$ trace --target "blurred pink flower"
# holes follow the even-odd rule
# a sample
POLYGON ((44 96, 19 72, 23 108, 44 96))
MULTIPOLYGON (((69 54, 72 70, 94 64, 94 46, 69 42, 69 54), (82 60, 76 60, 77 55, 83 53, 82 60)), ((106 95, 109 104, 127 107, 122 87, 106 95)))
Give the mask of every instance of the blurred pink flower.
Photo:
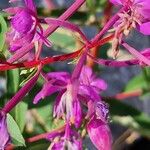
POLYGON ((101 101, 100 101, 96 103, 93 103, 94 107, 91 107, 92 103, 89 105, 88 109, 93 109, 87 111, 92 112, 89 117, 90 119, 87 125, 87 130, 90 138, 92 142, 98 150, 111 150, 111 146, 112 142, 111 132, 108 125, 108 119, 109 109, 108 104, 105 103, 101 101))
POLYGON ((119 6, 117 5, 121 5, 127 8, 126 9, 123 13, 117 14, 121 17, 120 18, 116 24, 117 27, 118 25, 117 29, 122 27, 124 30, 125 34, 128 34, 129 30, 133 27, 133 28, 137 28, 140 32, 146 35, 150 35, 150 9, 149 0, 110 0, 113 4, 119 6))
POLYGON ((10 141, 10 137, 7 129, 6 117, 6 113, 5 115, 1 110, 0 112, 0 149, 3 150, 4 150, 7 145, 7 143, 8 145, 10 141))
POLYGON ((36 10, 36 7, 33 1, 31 0, 24 0, 25 6, 23 7, 12 7, 5 9, 6 12, 11 14, 14 15, 11 19, 11 31, 7 33, 7 41, 9 45, 9 50, 12 52, 14 52, 22 47, 27 44, 31 43, 32 41, 42 39, 45 44, 49 46, 52 44, 43 36, 43 29, 39 22, 36 10))

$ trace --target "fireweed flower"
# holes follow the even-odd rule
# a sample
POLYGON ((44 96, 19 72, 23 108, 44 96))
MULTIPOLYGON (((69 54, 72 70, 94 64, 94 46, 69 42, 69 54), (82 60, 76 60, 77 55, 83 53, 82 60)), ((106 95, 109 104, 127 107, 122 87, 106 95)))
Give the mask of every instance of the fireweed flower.
MULTIPOLYGON (((109 110, 108 109, 108 105, 105 103, 101 101, 100 101, 95 104, 95 112, 91 114, 90 119, 90 120, 87 125, 87 130, 90 138, 93 143, 98 150, 111 150, 112 139, 111 136, 111 132, 107 123, 108 123, 108 114, 109 110)), ((88 108, 91 109, 91 107, 88 108)))
POLYGON ((82 150, 82 140, 80 136, 76 131, 72 130, 69 124, 67 124, 65 128, 65 131, 61 132, 57 132, 57 131, 54 133, 48 135, 47 138, 49 140, 52 142, 49 148, 49 150, 65 150, 63 149, 72 150, 82 150))
POLYGON ((44 38, 43 34, 43 30, 39 22, 37 14, 35 5, 32 0, 24 0, 25 6, 23 7, 15 7, 13 8, 11 7, 5 10, 7 12, 13 15, 14 15, 11 19, 10 24, 11 22, 11 31, 7 33, 7 40, 9 44, 9 49, 11 52, 15 52, 16 51, 25 45, 37 40, 41 39, 46 45, 50 46, 51 44, 48 40, 44 38))
POLYGON ((145 35, 150 35, 150 27, 149 29, 150 23, 150 13, 149 15, 150 9, 149 0, 110 0, 113 4, 117 6, 122 5, 125 9, 125 10, 117 15, 120 17, 118 21, 116 22, 114 26, 115 32, 115 37, 113 41, 113 49, 115 53, 115 57, 116 56, 118 52, 117 53, 118 46, 122 39, 123 34, 127 36, 133 27, 134 28, 135 28, 145 35))
POLYGON ((70 80, 71 77, 69 73, 65 72, 51 72, 46 75, 47 80, 43 87, 43 88, 36 96, 34 100, 35 105, 41 98, 46 98, 44 97, 49 96, 52 94, 56 92, 59 92, 58 97, 57 95, 54 107, 54 117, 59 118, 64 118, 68 121, 75 122, 77 126, 79 126, 81 122, 81 111, 80 104, 76 96, 77 87, 76 85, 71 83, 70 80), (74 121, 74 116, 76 116, 76 121, 74 121), (77 114, 78 112, 78 116, 77 114), (65 115, 66 113, 66 117, 65 115))
MULTIPOLYGON (((96 118, 93 116, 100 116, 95 119, 99 119, 102 123, 103 122, 108 128, 106 120, 108 113, 102 103, 100 105, 101 98, 99 95, 101 91, 106 89, 107 85, 103 80, 96 78, 91 69, 85 66, 82 69, 79 79, 74 81, 70 80, 72 79, 70 74, 65 72, 52 72, 45 75, 43 75, 46 81, 42 89, 36 96, 33 101, 35 104, 39 102, 40 99, 50 95, 56 92, 59 92, 54 105, 54 114, 53 112, 54 117, 59 118, 63 118, 67 124, 73 125, 74 124, 76 128, 79 128, 81 124, 85 114, 84 110, 81 109, 81 106, 83 106, 87 105, 88 109, 87 115, 84 117, 89 118, 89 117, 94 118, 96 118), (101 111, 98 109, 102 109, 101 111)), ((61 141, 54 145, 55 147, 59 146, 62 147, 66 142, 63 141, 65 140, 59 140, 61 141)), ((89 123, 90 125, 91 120, 94 120, 92 118, 89 123)), ((98 134, 102 137, 103 135, 98 134)), ((103 134, 103 132, 100 133, 103 134)), ((99 132, 99 127, 98 130, 99 132)), ((106 143, 108 142, 107 140, 106 143)), ((76 147, 74 144, 73 145, 76 147)))
POLYGON ((86 103, 90 100, 94 101, 98 101, 100 98, 99 93, 107 87, 106 83, 102 80, 97 78, 93 74, 91 69, 87 67, 83 66, 80 77, 78 81, 71 81, 71 76, 69 73, 63 72, 58 72, 54 73, 52 72, 47 74, 46 76, 46 80, 47 80, 43 87, 43 88, 36 96, 34 100, 35 105, 40 99, 50 95, 56 92, 60 92, 56 98, 55 104, 54 107, 54 117, 59 118, 64 118, 64 116, 67 122, 68 120, 77 127, 79 127, 81 123, 82 119, 81 102, 86 103))
POLYGON ((0 149, 3 150, 4 150, 7 145, 7 143, 8 145, 10 141, 10 137, 7 129, 6 117, 6 114, 4 112, 0 111, 0 149))

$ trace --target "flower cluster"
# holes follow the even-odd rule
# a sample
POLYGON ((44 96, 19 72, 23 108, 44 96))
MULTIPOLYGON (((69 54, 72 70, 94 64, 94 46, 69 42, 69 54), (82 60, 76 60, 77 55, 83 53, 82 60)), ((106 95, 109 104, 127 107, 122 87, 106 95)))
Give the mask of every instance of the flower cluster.
MULTIPOLYGON (((10 26, 9 30, 6 34, 6 42, 9 52, 11 52, 12 56, 6 60, 0 59, 0 71, 2 71, 24 67, 25 69, 34 68, 33 70, 25 71, 29 73, 32 72, 19 90, 3 107, 0 111, 0 149, 4 150, 13 141, 8 129, 7 120, 7 115, 32 89, 38 80, 39 76, 43 77, 44 81, 42 89, 36 94, 33 100, 33 104, 38 104, 43 99, 57 93, 56 99, 54 100, 53 107, 53 118, 57 121, 63 122, 63 127, 52 132, 42 134, 42 138, 47 139, 50 143, 49 150, 62 150, 66 149, 71 150, 79 150, 83 149, 84 138, 87 133, 95 147, 99 150, 111 150, 112 144, 112 138, 109 126, 109 105, 105 102, 100 94, 103 91, 107 89, 107 85, 104 80, 99 78, 94 74, 92 66, 89 67, 87 62, 89 58, 92 62, 91 64, 95 62, 101 65, 117 67, 135 65, 150 66, 150 48, 146 48, 145 50, 140 52, 125 42, 125 36, 128 36, 132 29, 137 29, 137 31, 145 35, 150 35, 150 9, 149 0, 108 0, 113 4, 122 8, 105 24, 105 25, 95 37, 89 40, 79 27, 71 22, 67 21, 85 2, 85 0, 76 0, 59 18, 39 17, 38 15, 36 7, 33 0, 23 0, 23 6, 11 7, 4 10, 10 17, 10 26), (52 45, 48 38, 58 27, 62 27, 77 33, 82 47, 78 50, 72 53, 42 58, 41 55, 42 49, 44 44, 50 47, 52 45), (129 51, 135 58, 129 60, 121 61, 106 60, 101 58, 96 58, 95 54, 98 49, 98 47, 107 43, 112 40, 112 49, 116 58, 120 45, 129 51), (76 62, 75 67, 72 73, 57 71, 59 72, 53 72, 45 73, 43 67, 47 64, 59 61, 63 61, 75 58, 76 62), (35 47, 35 53, 32 58, 30 54, 27 59, 22 59, 27 54, 35 47), (113 28, 114 33, 105 37, 104 36, 113 28), (43 25, 47 26, 47 30, 44 30, 43 25)), ((10 0, 11 4, 19 0, 10 0)))
POLYGON ((110 0, 114 5, 119 6, 123 6, 124 8, 124 10, 122 12, 118 13, 119 18, 114 25, 115 32, 115 36, 113 44, 113 49, 115 52, 115 56, 117 55, 117 51, 119 43, 121 43, 123 34, 127 36, 131 30, 132 28, 136 28, 139 31, 145 35, 150 35, 150 27, 149 29, 150 23, 150 17, 149 13, 150 11, 149 0, 110 0))
MULTIPOLYGON (((73 125, 77 128, 80 128, 82 123, 84 122, 84 118, 86 118, 88 123, 87 122, 87 127, 90 137, 97 148, 101 149, 105 149, 104 144, 105 146, 106 142, 110 150, 111 144, 111 139, 110 132, 109 128, 107 124, 108 118, 108 107, 102 100, 99 94, 101 91, 106 89, 107 88, 107 84, 101 79, 96 78, 91 69, 91 68, 84 66, 82 69, 79 79, 79 80, 72 81, 71 75, 69 73, 65 72, 51 72, 47 74, 43 74, 44 77, 46 81, 42 89, 36 96, 33 102, 36 104, 40 99, 44 99, 46 96, 50 96, 52 94, 56 92, 59 92, 57 97, 56 98, 53 111, 53 116, 57 118, 58 119, 64 119, 65 123, 70 126, 73 125), (105 136, 105 138, 98 142, 96 138, 99 134, 99 137, 105 136), (85 110, 82 109, 85 107, 85 110), (103 128, 103 130, 100 129, 103 128), (94 125, 97 124, 96 126, 94 125), (95 132, 97 133, 92 133, 95 132)), ((65 131, 65 135, 70 129, 67 125, 67 131, 65 131)), ((73 130, 72 132, 68 132, 73 135, 73 130)), ((79 146, 78 149, 80 149, 79 146)))

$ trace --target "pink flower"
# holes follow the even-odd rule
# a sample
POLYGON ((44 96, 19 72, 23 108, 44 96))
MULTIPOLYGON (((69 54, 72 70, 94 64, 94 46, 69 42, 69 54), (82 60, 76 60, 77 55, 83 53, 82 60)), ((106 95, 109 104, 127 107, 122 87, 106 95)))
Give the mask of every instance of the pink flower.
POLYGON ((76 131, 72 130, 69 124, 66 124, 65 131, 61 132, 59 131, 55 131, 55 133, 49 134, 47 137, 47 139, 51 141, 51 145, 50 145, 49 149, 54 150, 65 150, 63 149, 72 150, 82 150, 82 139, 78 133, 76 131))
POLYGON ((114 26, 115 31, 115 35, 112 44, 112 48, 114 52, 114 57, 116 57, 118 53, 119 50, 118 49, 119 45, 122 41, 123 35, 125 35, 127 36, 130 32, 132 28, 135 28, 145 35, 150 35, 150 13, 149 15, 150 9, 149 0, 110 0, 114 5, 119 6, 123 6, 125 10, 120 13, 118 13, 119 18, 116 22, 114 26))
POLYGON ((7 145, 7 143, 8 145, 10 141, 10 137, 7 129, 6 117, 6 113, 5 115, 1 110, 0 112, 0 149, 3 150, 4 150, 7 145))
POLYGON ((54 117, 59 118, 65 118, 67 122, 68 121, 69 121, 77 127, 79 127, 83 118, 81 107, 82 102, 83 103, 87 103, 90 101, 96 102, 100 100, 101 99, 99 95, 101 91, 107 88, 107 84, 102 80, 97 78, 96 77, 92 72, 91 68, 84 66, 82 69, 81 74, 79 80, 72 81, 71 76, 69 73, 63 72, 52 72, 45 75, 47 81, 44 85, 42 90, 37 94, 34 100, 35 105, 40 99, 50 95, 56 92, 59 92, 58 97, 57 95, 54 107, 54 114, 53 112, 54 117))
POLYGON ((14 15, 11 19, 11 31, 7 33, 7 41, 9 44, 9 50, 12 52, 14 52, 19 49, 25 45, 30 43, 33 41, 37 40, 42 39, 45 44, 49 46, 52 44, 48 41, 48 40, 44 38, 43 34, 43 30, 38 19, 38 18, 35 5, 32 0, 24 0, 25 6, 23 7, 11 7, 5 10, 6 12, 11 14, 14 15))
POLYGON ((119 14, 120 18, 117 23, 116 26, 118 26, 118 28, 123 28, 124 33, 127 34, 132 27, 134 28, 138 27, 136 28, 142 33, 146 35, 150 35, 150 13, 149 15, 150 9, 149 0, 111 0, 109 1, 116 5, 123 5, 121 6, 126 7, 126 10, 123 12, 119 14))
MULTIPOLYGON (((92 109, 87 111, 92 112, 89 117, 90 119, 90 120, 87 125, 87 130, 90 138, 92 142, 98 150, 111 150, 111 146, 112 142, 111 132, 107 123, 108 123, 108 115, 109 111, 108 106, 107 104, 101 101, 95 103, 93 108, 92 109)), ((88 109, 91 109, 91 107, 88 107, 88 109)))

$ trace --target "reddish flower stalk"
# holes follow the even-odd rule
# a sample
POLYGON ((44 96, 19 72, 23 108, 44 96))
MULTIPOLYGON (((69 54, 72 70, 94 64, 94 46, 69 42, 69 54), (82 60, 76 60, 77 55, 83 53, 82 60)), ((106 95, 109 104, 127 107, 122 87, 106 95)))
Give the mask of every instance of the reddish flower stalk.
POLYGON ((125 92, 119 93, 112 97, 115 98, 118 100, 123 100, 127 98, 136 97, 141 96, 143 92, 141 91, 143 90, 138 89, 140 90, 137 90, 129 92, 125 92))
MULTIPOLYGON (((6 62, 4 64, 4 60, 3 63, 0 67, 0 71, 4 71, 12 69, 25 67, 26 68, 32 68, 37 66, 41 64, 44 65, 55 62, 59 61, 63 61, 75 58, 79 56, 81 52, 85 47, 85 44, 83 47, 76 51, 72 53, 68 54, 60 55, 61 56, 47 57, 39 60, 35 60, 28 62, 19 63, 13 64, 6 62)), ((109 41, 113 38, 113 35, 111 35, 103 39, 98 41, 97 43, 91 44, 91 47, 89 48, 96 47, 102 45, 103 45, 109 41)))
POLYGON ((120 8, 119 12, 114 15, 106 24, 103 28, 91 41, 91 43, 97 43, 98 40, 110 29, 119 18, 118 13, 122 12, 125 8, 121 9, 120 8))
POLYGON ((26 141, 30 143, 38 141, 44 139, 46 139, 49 134, 52 134, 59 131, 60 132, 64 131, 65 127, 65 125, 63 125, 63 126, 57 129, 55 129, 47 133, 40 134, 30 138, 26 139, 26 141))
POLYGON ((3 108, 2 111, 6 113, 8 113, 20 102, 29 91, 33 88, 36 83, 36 82, 38 79, 40 72, 41 68, 39 68, 37 72, 24 86, 10 99, 3 108))

